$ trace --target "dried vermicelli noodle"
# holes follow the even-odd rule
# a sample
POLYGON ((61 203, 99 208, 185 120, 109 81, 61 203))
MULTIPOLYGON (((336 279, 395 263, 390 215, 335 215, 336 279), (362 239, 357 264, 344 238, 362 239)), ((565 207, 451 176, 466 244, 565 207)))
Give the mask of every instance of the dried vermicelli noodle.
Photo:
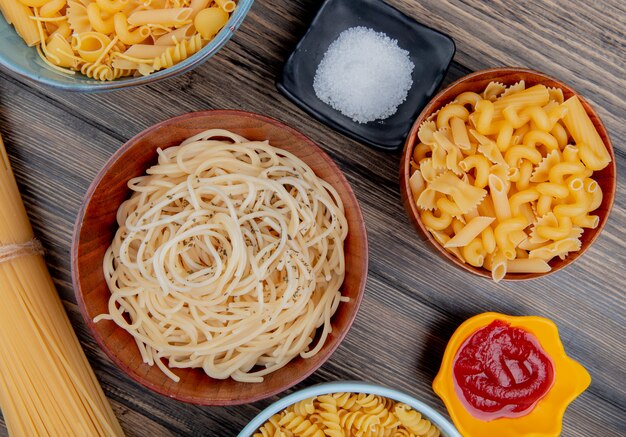
POLYGON ((21 436, 88 436, 122 436, 123 432, 82 350, 51 279, 41 253, 41 245, 36 242, 3 144, 0 137, 0 405, 10 435, 21 436))
POLYGON ((264 376, 280 368, 296 356, 311 357, 320 350, 331 330, 331 317, 343 298, 340 291, 345 272, 343 243, 349 230, 340 197, 332 186, 316 176, 309 166, 289 152, 273 147, 266 141, 250 141, 229 131, 213 129, 203 132, 184 141, 181 145, 158 151, 158 163, 147 170, 147 174, 128 181, 133 195, 119 207, 117 218, 119 227, 104 259, 104 272, 111 294, 108 314, 99 315, 95 320, 110 319, 134 336, 144 361, 156 365, 173 380, 178 381, 174 368, 201 368, 211 377, 221 379, 230 377, 241 382, 261 382, 264 376))

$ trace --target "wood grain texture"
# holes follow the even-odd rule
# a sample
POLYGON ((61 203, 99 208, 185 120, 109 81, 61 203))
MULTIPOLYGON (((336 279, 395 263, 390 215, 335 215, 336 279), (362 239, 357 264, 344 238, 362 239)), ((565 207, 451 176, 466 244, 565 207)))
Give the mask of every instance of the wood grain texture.
MULTIPOLYGON (((191 111, 218 108, 243 109, 269 115, 297 129, 321 146, 343 170, 361 205, 369 235, 370 259, 366 294, 349 335, 325 365, 289 392, 318 382, 343 379, 360 379, 404 390, 443 411, 443 405, 430 389, 447 341, 456 327, 466 318, 486 310, 518 315, 534 314, 548 317, 557 322, 567 353, 590 370, 593 380, 589 389, 566 410, 563 436, 620 436, 626 428, 626 389, 624 385, 626 320, 624 268, 626 264, 626 185, 619 175, 614 209, 601 236, 575 264, 546 278, 528 282, 497 284, 450 267, 419 239, 402 206, 397 175, 401 155, 376 151, 349 139, 316 122, 274 90, 274 82, 282 64, 320 5, 317 0, 257 0, 239 31, 217 56, 188 74, 150 86, 108 94, 81 95, 58 92, 21 82, 5 74, 0 74, 0 125, 35 231, 46 246, 48 265, 86 352, 128 436, 233 436, 261 409, 280 397, 236 407, 200 407, 175 401, 146 390, 115 367, 91 337, 77 309, 70 278, 70 250, 72 227, 87 188, 111 154, 130 138, 156 122, 191 111)), ((569 84, 591 102, 613 138, 618 175, 626 173, 626 148, 624 54, 626 48, 623 25, 626 18, 622 1, 485 1, 388 0, 392 4, 423 23, 452 35, 458 51, 445 83, 478 69, 508 65, 534 68, 569 84)))
POLYGON ((565 100, 577 95, 609 153, 611 160, 608 166, 600 171, 594 172, 593 177, 603 192, 602 203, 593 213, 599 217, 599 225, 593 229, 586 229, 581 238, 581 247, 579 251, 569 254, 565 259, 555 258, 550 261, 551 271, 543 273, 507 273, 503 280, 523 280, 534 279, 552 274, 567 266, 583 255, 600 234, 608 219, 614 201, 616 188, 616 165, 612 143, 604 125, 596 113, 583 96, 579 95, 567 84, 536 71, 517 68, 494 68, 484 70, 467 75, 451 84, 435 96, 418 117, 408 135, 402 155, 400 169, 400 186, 403 203, 411 220, 416 228, 435 251, 451 264, 471 273, 490 279, 492 275, 488 269, 475 267, 463 262, 439 244, 420 219, 420 212, 413 198, 409 182, 411 174, 411 163, 415 146, 419 143, 418 132, 421 125, 437 111, 464 92, 474 92, 479 94, 484 91, 490 82, 499 82, 509 87, 523 80, 528 88, 540 84, 550 88, 562 89, 565 100))
POLYGON ((110 358, 134 380, 167 397, 201 405, 234 405, 253 402, 281 392, 306 378, 326 361, 343 340, 353 322, 364 294, 368 261, 367 238, 362 214, 357 201, 347 181, 333 161, 321 149, 300 133, 270 118, 242 111, 215 110, 190 113, 162 122, 136 135, 117 151, 105 165, 89 188, 76 222, 72 244, 72 277, 79 308, 92 335, 110 358), (230 378, 222 380, 210 378, 200 369, 178 369, 174 372, 181 378, 176 384, 157 367, 144 364, 134 339, 130 334, 110 320, 94 323, 93 319, 100 314, 108 313, 110 291, 104 279, 103 260, 117 229, 116 215, 119 205, 131 195, 127 182, 131 179, 145 174, 146 169, 157 161, 157 150, 179 145, 183 141, 208 129, 225 129, 253 141, 268 141, 275 147, 288 151, 308 164, 315 174, 331 185, 339 195, 343 204, 349 231, 344 244, 345 256, 345 278, 340 292, 350 300, 340 305, 331 320, 332 330, 318 353, 309 359, 296 358, 282 368, 264 377, 263 384, 240 383, 230 378))

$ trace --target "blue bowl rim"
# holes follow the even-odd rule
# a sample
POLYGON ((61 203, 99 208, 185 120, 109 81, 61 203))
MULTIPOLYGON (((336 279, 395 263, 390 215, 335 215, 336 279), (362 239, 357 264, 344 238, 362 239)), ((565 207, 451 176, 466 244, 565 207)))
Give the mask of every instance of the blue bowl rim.
POLYGON ((237 437, 250 437, 272 416, 276 414, 295 403, 308 398, 321 395, 339 392, 362 393, 378 395, 385 397, 407 404, 421 413, 441 430, 444 437, 462 437, 450 421, 427 404, 401 391, 380 385, 358 381, 337 381, 318 384, 297 391, 275 402, 263 410, 244 427, 237 437))
POLYGON ((201 64, 222 48, 229 40, 242 23, 255 0, 239 0, 236 8, 226 25, 208 44, 195 54, 171 67, 158 71, 149 75, 110 81, 103 81, 77 82, 68 84, 34 74, 29 70, 5 62, 0 55, 0 66, 7 70, 16 74, 22 78, 60 90, 64 91, 94 93, 114 90, 148 84, 185 73, 201 64))

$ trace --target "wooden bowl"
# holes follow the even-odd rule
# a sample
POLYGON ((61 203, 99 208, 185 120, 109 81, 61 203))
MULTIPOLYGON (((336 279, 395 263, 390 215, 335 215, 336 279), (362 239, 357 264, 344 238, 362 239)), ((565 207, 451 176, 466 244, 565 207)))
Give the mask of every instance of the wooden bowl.
POLYGON ((582 245, 580 250, 569 254, 564 260, 554 259, 549 263, 553 270, 545 273, 506 274, 504 280, 523 280, 536 278, 553 273, 572 263, 584 253, 598 236, 606 223, 614 200, 616 187, 616 168, 614 152, 606 129, 598 116, 591 106, 580 94, 564 83, 539 72, 521 68, 494 68, 476 72, 463 77, 456 81, 436 95, 425 108, 415 122, 406 140, 400 167, 400 184, 403 203, 411 220, 423 238, 448 262, 474 274, 491 279, 491 272, 483 268, 477 268, 462 262, 441 246, 427 230, 421 220, 418 209, 412 198, 409 182, 412 156, 414 148, 419 142, 417 135, 419 127, 429 116, 463 92, 470 91, 481 93, 490 82, 497 81, 509 86, 523 79, 527 87, 542 84, 548 87, 557 87, 562 89, 566 99, 577 94, 610 154, 612 161, 607 167, 600 171, 594 172, 593 176, 603 191, 603 200, 601 206, 592 213, 600 217, 599 225, 594 229, 585 229, 581 239, 582 245))
POLYGON ((218 110, 192 113, 167 120, 149 128, 128 141, 109 160, 89 188, 75 226, 72 248, 72 278, 78 304, 86 323, 95 339, 111 360, 134 380, 163 395, 183 401, 203 405, 232 405, 253 402, 279 393, 303 380, 323 364, 338 346, 347 333, 355 317, 364 292, 368 262, 367 236, 361 211, 349 184, 335 163, 314 143, 296 130, 265 116, 240 111, 218 110), (157 161, 156 149, 177 145, 185 139, 211 127, 226 129, 252 140, 269 140, 272 145, 290 151, 309 165, 317 175, 332 185, 338 192, 344 204, 349 230, 345 243, 346 275, 341 291, 351 301, 340 304, 332 319, 332 331, 320 352, 309 359, 296 358, 284 367, 265 377, 263 383, 241 383, 231 379, 219 380, 210 378, 200 369, 175 369, 181 380, 176 384, 155 366, 144 365, 137 346, 131 335, 111 321, 92 322, 95 316, 107 312, 110 293, 104 278, 102 266, 104 253, 110 244, 117 228, 116 213, 120 204, 131 195, 126 182, 133 177, 145 174, 146 169, 157 161))

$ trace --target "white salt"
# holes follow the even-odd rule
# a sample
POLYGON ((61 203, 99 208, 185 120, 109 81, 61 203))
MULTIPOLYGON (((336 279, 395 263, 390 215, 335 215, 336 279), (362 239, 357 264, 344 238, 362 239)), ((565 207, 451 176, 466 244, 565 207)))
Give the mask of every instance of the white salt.
POLYGON ((395 40, 382 33, 369 28, 359 26, 347 29, 330 45, 316 71, 313 84, 316 95, 322 101, 358 123, 365 123, 380 119, 385 119, 396 113, 399 105, 405 101, 412 84, 412 72, 415 66, 409 57, 409 52, 400 48, 395 40))

